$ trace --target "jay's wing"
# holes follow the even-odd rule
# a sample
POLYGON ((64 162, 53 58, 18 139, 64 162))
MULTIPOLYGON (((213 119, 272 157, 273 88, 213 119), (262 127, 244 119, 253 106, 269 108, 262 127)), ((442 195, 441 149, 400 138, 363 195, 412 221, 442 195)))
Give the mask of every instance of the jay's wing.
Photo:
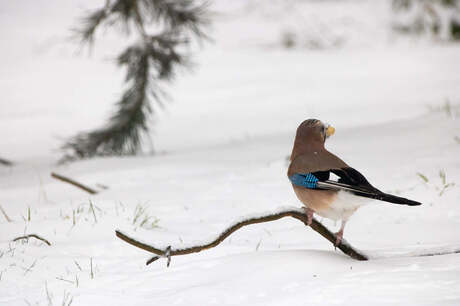
POLYGON ((419 202, 385 193, 384 193, 372 186, 362 174, 354 168, 348 167, 345 168, 329 170, 327 174, 323 171, 311 174, 318 177, 317 187, 321 189, 332 190, 342 190, 350 192, 358 196, 370 198, 396 204, 414 206, 422 204, 419 202), (339 177, 338 181, 328 180, 331 172, 339 177), (327 179, 323 179, 326 177, 327 175, 327 179))
POLYGON ((310 152, 299 156, 292 160, 288 170, 288 176, 295 185, 302 186, 313 189, 334 190, 338 191, 342 190, 350 192, 356 195, 397 204, 408 205, 412 206, 421 205, 421 203, 404 198, 384 193, 372 186, 362 174, 355 169, 350 167, 338 157, 326 150, 318 152, 310 152), (329 179, 331 172, 340 178, 336 181, 329 179), (310 178, 314 181, 313 185, 308 181, 310 178), (295 184, 295 179, 303 184, 295 184))

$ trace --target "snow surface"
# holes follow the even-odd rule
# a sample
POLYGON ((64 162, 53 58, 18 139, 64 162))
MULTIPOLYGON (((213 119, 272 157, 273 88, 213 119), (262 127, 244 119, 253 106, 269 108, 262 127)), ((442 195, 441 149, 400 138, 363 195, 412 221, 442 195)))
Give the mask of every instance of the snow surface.
MULTIPOLYGON (((108 31, 95 47, 91 57, 76 53, 78 47, 67 39, 72 22, 86 10, 104 1, 35 0, 31 1, 0 1, 0 92, 0 156, 15 161, 15 167, 0 167, 0 205, 14 222, 8 222, 0 213, 0 305, 49 305, 72 301, 72 305, 352 305, 460 305, 460 254, 426 257, 410 257, 427 251, 460 248, 460 123, 460 45, 434 44, 428 40, 404 40, 389 32, 388 1, 217 1, 214 5, 213 43, 205 44, 197 55, 194 72, 180 77, 170 89, 174 102, 158 116, 153 139, 158 155, 88 160, 57 167, 61 141, 75 132, 96 127, 110 114, 113 102, 121 90, 123 72, 114 67, 112 60, 120 49, 120 39, 108 31), (296 220, 288 218, 240 229, 216 248, 196 254, 173 257, 170 269, 163 258, 145 267, 149 254, 114 237, 116 228, 149 243, 177 247, 203 241, 217 234, 241 217, 271 211, 286 206, 300 207, 285 173, 296 126, 303 120, 315 117, 335 125, 337 133, 329 139, 326 147, 363 173, 378 189, 424 202, 419 208, 374 202, 359 209, 349 220, 344 235, 348 242, 374 259, 360 263, 333 249, 331 244, 296 220), (49 177, 52 170, 97 188, 99 183, 109 187, 94 196, 49 177), (290 50, 281 48, 281 37, 287 30, 296 34, 302 44, 290 50), (12 238, 34 232, 50 240, 52 247, 36 240, 11 242, 12 238), (329 43, 339 36, 339 45, 329 43), (444 183, 440 171, 447 175, 444 183)), ((335 230, 339 227, 325 218, 322 223, 335 230)))

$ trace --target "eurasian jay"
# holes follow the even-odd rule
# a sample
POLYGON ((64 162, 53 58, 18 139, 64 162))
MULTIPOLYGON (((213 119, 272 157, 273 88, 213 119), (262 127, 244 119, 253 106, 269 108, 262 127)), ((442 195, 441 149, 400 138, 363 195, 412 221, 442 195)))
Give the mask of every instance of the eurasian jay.
POLYGON ((329 152, 324 146, 325 140, 330 136, 334 134, 335 130, 332 126, 323 124, 320 120, 308 119, 301 123, 297 130, 293 148, 290 158, 290 165, 288 171, 288 176, 298 199, 303 203, 308 217, 308 223, 311 224, 314 213, 333 220, 341 220, 341 226, 337 236, 336 246, 340 243, 342 239, 345 225, 352 214, 363 204, 372 199, 398 204, 412 206, 421 205, 421 203, 381 192, 370 184, 362 174, 349 166, 337 156, 329 152), (329 180, 331 172, 338 177, 337 181, 329 180))

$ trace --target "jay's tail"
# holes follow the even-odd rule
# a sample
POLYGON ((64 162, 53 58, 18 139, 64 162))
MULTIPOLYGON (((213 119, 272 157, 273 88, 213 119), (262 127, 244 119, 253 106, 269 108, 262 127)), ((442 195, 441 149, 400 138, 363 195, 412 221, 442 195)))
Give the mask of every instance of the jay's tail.
POLYGON ((422 204, 419 202, 385 193, 382 192, 376 189, 370 190, 356 186, 340 183, 333 181, 328 180, 326 181, 318 181, 317 186, 322 189, 335 190, 342 190, 350 192, 358 196, 360 196, 378 200, 402 205, 417 206, 422 204))

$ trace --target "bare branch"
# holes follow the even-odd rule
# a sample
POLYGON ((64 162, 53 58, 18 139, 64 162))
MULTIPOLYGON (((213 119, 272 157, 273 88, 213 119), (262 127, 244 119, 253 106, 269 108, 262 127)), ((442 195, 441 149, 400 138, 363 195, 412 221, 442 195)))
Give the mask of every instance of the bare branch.
MULTIPOLYGON (((234 232, 243 227, 248 225, 274 221, 286 217, 292 217, 301 221, 306 225, 308 224, 308 217, 306 214, 299 210, 290 209, 269 215, 247 219, 236 223, 225 230, 214 240, 208 243, 187 248, 179 249, 173 249, 169 247, 165 250, 143 243, 129 236, 116 229, 116 236, 126 242, 132 245, 157 255, 147 261, 147 265, 155 261, 161 257, 167 257, 169 262, 171 256, 185 255, 198 252, 215 247, 219 244, 234 232)), ((355 249, 344 240, 343 239, 337 247, 345 254, 357 260, 368 260, 368 257, 355 249)), ((315 219, 313 218, 310 227, 332 243, 335 244, 336 240, 336 235, 330 231, 323 225, 315 219)))
POLYGON ((51 174, 52 177, 62 181, 73 185, 91 194, 96 194, 99 192, 95 190, 82 184, 71 179, 55 173, 53 171, 51 174))
POLYGON ((51 246, 51 243, 46 239, 36 234, 28 234, 30 235, 21 236, 14 239, 11 241, 16 241, 24 239, 35 238, 42 241, 48 245, 49 246, 51 246))
MULTIPOLYGON (((234 232, 243 227, 251 224, 255 224, 273 221, 286 217, 292 217, 299 220, 308 226, 308 216, 300 210, 290 209, 263 216, 243 220, 232 225, 225 230, 214 240, 210 242, 186 248, 173 249, 170 245, 164 250, 160 248, 141 242, 125 234, 116 229, 116 236, 126 242, 143 250, 156 254, 145 263, 148 265, 160 258, 167 258, 167 266, 169 267, 172 256, 184 255, 198 252, 215 247, 219 244, 234 232)), ((460 247, 456 246, 435 248, 393 255, 399 257, 421 257, 442 255, 455 254, 460 254, 460 247)), ((388 256, 372 256, 370 257, 355 249, 343 239, 337 247, 345 254, 354 259, 364 261, 374 258, 385 258, 388 256)), ((333 244, 336 242, 336 235, 328 230, 328 229, 313 217, 310 227, 333 244)))

